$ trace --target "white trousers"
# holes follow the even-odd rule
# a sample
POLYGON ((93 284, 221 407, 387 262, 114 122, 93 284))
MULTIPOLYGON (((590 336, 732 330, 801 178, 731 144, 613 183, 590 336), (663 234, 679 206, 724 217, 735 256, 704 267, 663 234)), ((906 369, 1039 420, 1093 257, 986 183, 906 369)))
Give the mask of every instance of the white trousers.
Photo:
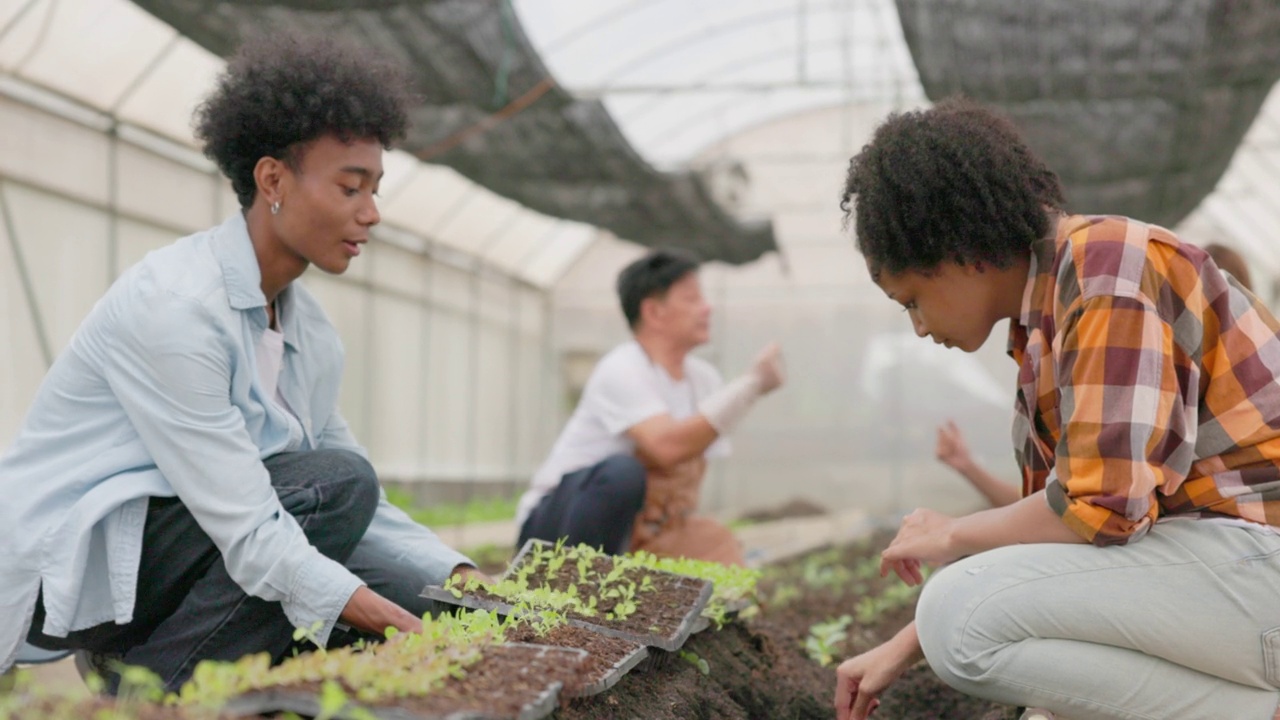
POLYGON ((917 628, 929 664, 944 681, 963 692, 1002 703, 1046 708, 1074 720, 1272 720, 1280 700, 1280 536, 1265 527, 1254 529, 1201 520, 1177 519, 1158 523, 1145 537, 1125 546, 1100 548, 1089 545, 1031 544, 1001 548, 963 559, 939 571, 926 583, 917 608, 917 628))

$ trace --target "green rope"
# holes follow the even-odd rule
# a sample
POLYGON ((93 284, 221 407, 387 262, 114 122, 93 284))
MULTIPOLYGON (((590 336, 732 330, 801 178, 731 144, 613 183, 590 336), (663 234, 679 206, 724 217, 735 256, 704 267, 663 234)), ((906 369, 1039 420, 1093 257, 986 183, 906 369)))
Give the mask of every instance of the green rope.
POLYGON ((510 0, 501 0, 501 18, 503 34, 503 47, 494 81, 494 96, 492 102, 493 110, 499 110, 507 104, 509 98, 508 83, 515 41, 514 32, 514 11, 510 0))

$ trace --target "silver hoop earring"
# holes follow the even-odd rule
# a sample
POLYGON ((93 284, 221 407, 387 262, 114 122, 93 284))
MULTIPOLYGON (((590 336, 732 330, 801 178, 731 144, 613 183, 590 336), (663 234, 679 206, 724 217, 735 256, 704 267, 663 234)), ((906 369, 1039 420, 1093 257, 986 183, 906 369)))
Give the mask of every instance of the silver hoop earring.
POLYGON ((280 201, 277 200, 271 205, 270 210, 271 214, 276 215, 279 213, 281 205, 280 201))

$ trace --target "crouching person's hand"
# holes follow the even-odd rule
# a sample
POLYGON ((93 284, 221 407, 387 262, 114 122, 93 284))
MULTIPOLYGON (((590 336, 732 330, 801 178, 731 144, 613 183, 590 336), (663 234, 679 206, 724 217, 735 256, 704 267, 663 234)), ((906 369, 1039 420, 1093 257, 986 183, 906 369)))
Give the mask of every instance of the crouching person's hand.
MULTIPOLYGON (((380 636, 385 636, 388 628, 393 628, 402 633, 422 633, 423 627, 421 619, 365 586, 361 586, 351 597, 340 616, 342 621, 357 629, 380 636)), ((464 583, 473 577, 483 583, 492 583, 493 579, 473 566, 469 565, 458 565, 450 574, 464 583)))
POLYGON ((786 373, 780 346, 774 342, 767 345, 758 355, 749 371, 758 381, 761 395, 767 394, 782 386, 786 379, 786 373))
POLYGON ((492 578, 475 567, 470 565, 458 565, 450 575, 455 578, 455 585, 460 583, 464 584, 471 579, 475 579, 483 584, 491 584, 495 582, 492 578))
POLYGON ((392 627, 401 632, 412 633, 421 633, 422 629, 421 619, 365 586, 361 586, 352 595, 340 616, 342 621, 356 629, 384 637, 387 628, 392 627))
POLYGON ((913 622, 887 642, 873 649, 845 661, 837 668, 837 684, 834 702, 837 720, 865 720, 880 703, 879 696, 913 664, 923 657, 913 622))

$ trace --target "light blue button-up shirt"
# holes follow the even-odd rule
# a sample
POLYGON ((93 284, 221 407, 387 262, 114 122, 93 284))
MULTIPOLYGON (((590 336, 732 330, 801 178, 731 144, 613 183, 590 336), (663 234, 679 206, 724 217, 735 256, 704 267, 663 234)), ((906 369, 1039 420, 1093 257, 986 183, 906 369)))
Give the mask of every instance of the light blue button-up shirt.
MULTIPOLYGON (((257 373, 255 347, 268 322, 259 268, 243 217, 238 213, 220 226, 151 253, 120 277, 89 314, 45 378, 14 443, 0 461, 0 671, 9 668, 27 633, 40 587, 47 612, 43 633, 58 636, 110 621, 127 624, 132 619, 148 497, 178 496, 220 549, 230 576, 249 594, 280 603, 294 626, 310 627, 320 620, 322 642, 361 581, 343 566, 319 553, 278 501, 262 459, 298 447, 297 426, 302 426, 301 449, 341 448, 365 455, 337 409, 344 354, 337 334, 314 297, 295 282, 279 298, 286 348, 279 389, 297 421, 264 393, 257 373)), ((458 565, 470 562, 383 498, 359 549, 413 561, 420 575, 438 584, 458 565)))

